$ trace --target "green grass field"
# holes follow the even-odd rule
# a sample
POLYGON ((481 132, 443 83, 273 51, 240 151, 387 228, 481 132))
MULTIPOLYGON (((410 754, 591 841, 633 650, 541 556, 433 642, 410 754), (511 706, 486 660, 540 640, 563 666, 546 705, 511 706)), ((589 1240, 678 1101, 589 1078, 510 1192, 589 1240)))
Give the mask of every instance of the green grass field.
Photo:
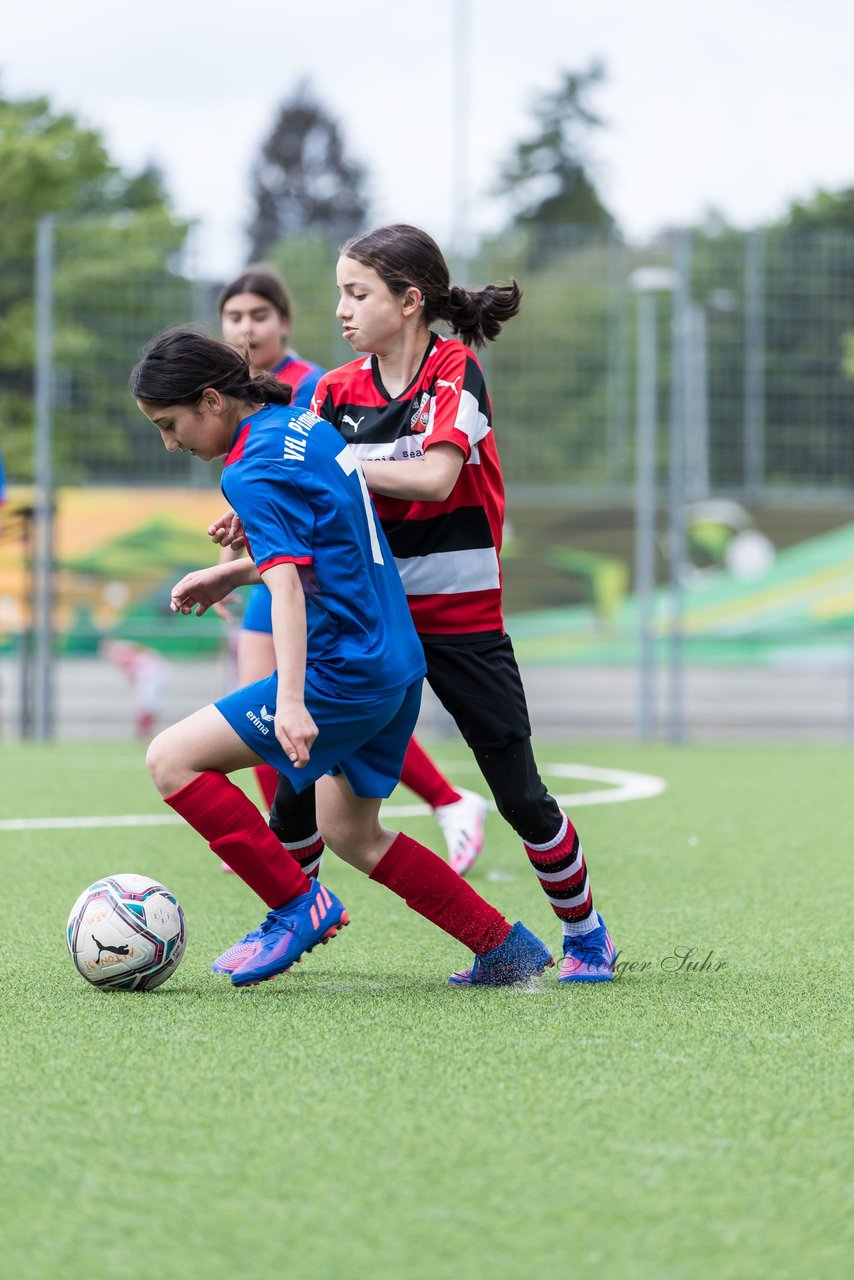
MULTIPOLYGON (((213 957, 263 915, 243 883, 223 874, 200 838, 182 826, 0 831, 4 878, 2 947, 2 1097, 4 1189, 0 1209, 2 1272, 13 1278, 238 1277, 272 1274, 297 1280, 522 1280, 534 1277, 776 1280, 843 1276, 854 1244, 845 1186, 851 1148, 845 1084, 851 1016, 848 901, 854 807, 851 752, 841 749, 587 748, 550 746, 539 758, 659 774, 668 790, 656 798, 576 809, 597 898, 627 967, 614 984, 561 990, 551 974, 534 990, 453 990, 444 981, 466 953, 391 896, 328 855, 324 879, 346 900, 353 925, 289 976, 240 993, 208 970, 213 957), (65 917, 79 891, 102 874, 136 870, 164 881, 184 904, 190 934, 186 959, 167 985, 148 994, 99 993, 76 975, 64 946, 65 917), (688 947, 705 967, 691 971, 674 958, 688 947)), ((0 746, 1 818, 162 813, 136 746, 0 746)), ((520 917, 557 947, 559 934, 515 837, 492 814, 487 849, 472 882, 513 920, 520 917)), ((427 817, 401 820, 408 830, 438 847, 438 827, 427 817)), ((590 786, 548 778, 555 791, 590 786)))

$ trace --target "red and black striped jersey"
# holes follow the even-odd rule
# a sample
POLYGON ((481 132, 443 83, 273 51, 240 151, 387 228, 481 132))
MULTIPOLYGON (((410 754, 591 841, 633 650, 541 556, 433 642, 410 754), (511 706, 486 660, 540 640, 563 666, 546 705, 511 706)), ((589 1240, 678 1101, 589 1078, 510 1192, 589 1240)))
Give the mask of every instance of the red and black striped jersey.
POLYGON ((321 377, 311 407, 334 424, 361 460, 418 464, 432 445, 451 442, 462 450, 465 461, 452 492, 444 502, 409 501, 373 494, 375 506, 402 578, 417 631, 424 635, 461 635, 502 629, 500 552, 504 514, 504 485, 492 428, 491 406, 481 366, 472 351, 459 341, 434 335, 413 381, 399 396, 391 397, 381 382, 377 356, 362 357, 321 377))

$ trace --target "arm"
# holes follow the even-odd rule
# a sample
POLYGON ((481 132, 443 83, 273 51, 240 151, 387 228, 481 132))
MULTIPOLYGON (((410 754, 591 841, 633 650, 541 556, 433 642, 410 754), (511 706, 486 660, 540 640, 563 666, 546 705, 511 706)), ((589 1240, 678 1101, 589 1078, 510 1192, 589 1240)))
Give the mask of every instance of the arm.
POLYGON ((254 562, 246 558, 188 573, 172 588, 170 606, 172 612, 187 614, 195 611, 196 616, 201 616, 211 607, 231 593, 235 588, 261 581, 254 562))
MULTIPOLYGON (((222 600, 213 604, 214 611, 225 623, 231 623, 235 617, 229 605, 232 600, 231 594, 222 600)), ((243 553, 236 546, 232 545, 221 545, 218 564, 227 564, 241 557, 243 553)), ((211 526, 209 533, 217 526, 211 526)))
POLYGON ((310 750, 318 734, 317 727, 305 706, 306 635, 307 631, 304 593, 296 568, 292 563, 279 563, 264 571, 263 580, 271 592, 273 637, 278 670, 278 690, 275 721, 276 735, 291 762, 299 769, 308 762, 310 750))
POLYGON ((454 444, 442 442, 424 451, 424 458, 413 463, 386 461, 365 461, 361 463, 369 490, 381 495, 405 500, 442 502, 448 497, 457 481, 464 462, 463 450, 454 444))

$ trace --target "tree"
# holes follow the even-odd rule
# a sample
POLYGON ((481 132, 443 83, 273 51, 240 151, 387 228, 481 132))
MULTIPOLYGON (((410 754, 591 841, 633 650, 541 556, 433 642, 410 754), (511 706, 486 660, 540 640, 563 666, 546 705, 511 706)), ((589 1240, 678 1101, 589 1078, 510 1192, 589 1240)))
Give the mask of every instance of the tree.
POLYGON ((747 352, 757 359, 756 342, 761 341, 762 476, 767 487, 851 488, 854 483, 854 455, 851 448, 851 422, 854 404, 848 361, 849 350, 854 346, 854 189, 833 193, 820 191, 807 200, 793 202, 777 222, 753 232, 749 241, 743 232, 720 226, 710 234, 699 231, 692 238, 692 298, 704 309, 708 424, 713 485, 733 492, 744 482, 745 386, 747 352), (761 338, 747 320, 750 307, 761 316, 761 338), (722 311, 715 303, 715 294, 728 293, 733 304, 722 311))
POLYGON ((0 420, 7 466, 16 479, 29 478, 32 459, 34 328, 34 278, 36 227, 42 214, 56 215, 54 350, 55 357, 57 473, 64 481, 83 474, 82 458, 127 454, 128 414, 118 408, 128 399, 124 383, 139 347, 157 326, 191 317, 169 308, 148 308, 141 301, 138 327, 120 311, 129 309, 130 296, 145 300, 152 282, 178 277, 168 269, 187 236, 188 226, 171 217, 159 172, 151 165, 134 175, 126 175, 110 159, 98 132, 81 126, 71 114, 54 114, 46 97, 14 101, 0 97, 0 225, 0 420))
POLYGON ((272 129, 263 144, 252 174, 254 213, 249 230, 251 259, 265 258, 277 242, 308 233, 326 235, 338 242, 364 227, 368 209, 363 166, 347 158, 339 125, 313 96, 308 85, 301 82, 292 97, 281 105, 272 129))
POLYGON ((514 210, 512 222, 517 229, 536 232, 538 242, 557 240, 566 228, 611 228, 615 221, 600 197, 590 172, 591 163, 587 154, 587 138, 591 131, 602 126, 604 121, 588 106, 591 92, 605 77, 604 67, 597 62, 581 73, 564 72, 557 90, 540 94, 532 110, 539 127, 533 136, 517 144, 511 156, 501 169, 498 192, 509 196, 514 210))

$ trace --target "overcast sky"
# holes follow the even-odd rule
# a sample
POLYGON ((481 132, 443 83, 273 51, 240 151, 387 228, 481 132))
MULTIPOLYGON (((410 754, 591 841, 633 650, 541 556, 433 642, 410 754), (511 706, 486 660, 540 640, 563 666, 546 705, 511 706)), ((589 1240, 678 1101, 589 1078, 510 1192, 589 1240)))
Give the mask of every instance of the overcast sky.
POLYGON ((854 77, 851 70, 854 6, 849 0, 511 0, 305 0, 77 0, 3 0, 0 42, 0 92, 11 98, 42 94, 102 132, 112 158, 129 170, 154 160, 162 169, 177 212, 200 219, 202 264, 209 274, 226 277, 245 263, 250 166, 280 104, 305 76, 342 128, 348 150, 372 174, 373 222, 408 220, 425 226, 447 246, 461 211, 452 176, 468 156, 465 208, 473 231, 494 229, 503 210, 489 192, 501 161, 531 129, 530 105, 538 92, 555 88, 561 69, 581 70, 598 57, 608 72, 594 102, 608 126, 595 136, 596 176, 606 201, 630 236, 641 240, 662 226, 694 221, 713 206, 739 227, 781 214, 790 199, 854 184, 854 77), (454 106, 465 73, 466 146, 455 145, 454 106), (471 36, 464 54, 455 55, 462 30, 471 36))

